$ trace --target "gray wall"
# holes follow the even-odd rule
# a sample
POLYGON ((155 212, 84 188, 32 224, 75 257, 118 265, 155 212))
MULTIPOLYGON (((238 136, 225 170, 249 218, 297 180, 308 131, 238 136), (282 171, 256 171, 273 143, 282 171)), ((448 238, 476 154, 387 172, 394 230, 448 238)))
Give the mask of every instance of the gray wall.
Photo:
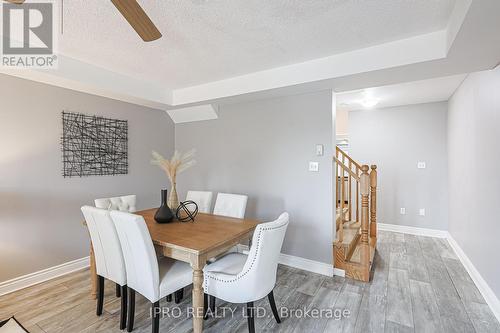
POLYGON ((500 299, 500 266, 497 258, 500 251, 500 243, 498 238, 500 234, 500 179, 498 169, 500 165, 500 93, 500 67, 495 70, 471 74, 454 94, 449 104, 448 138, 449 152, 449 161, 450 225, 449 230, 451 234, 495 293, 500 299))
POLYGON ((0 281, 6 280, 87 256, 89 245, 87 232, 81 223, 83 218, 79 208, 85 204, 92 204, 94 198, 126 194, 138 194, 138 208, 158 205, 160 188, 169 182, 157 167, 150 165, 150 151, 154 149, 170 155, 174 148, 174 126, 165 112, 11 77, 0 74, 0 98, 1 102, 0 119, 0 281), (61 175, 61 162, 60 139, 62 133, 61 110, 67 110, 129 120, 129 174, 121 176, 108 176, 64 179, 61 175))
POLYGON ((383 223, 444 230, 448 230, 447 179, 447 150, 446 146, 447 118, 447 103, 432 103, 381 109, 349 112, 349 122, 350 154, 359 162, 365 164, 378 164, 378 222, 383 223), (417 161, 426 161, 426 169, 417 169, 417 161), (419 216, 419 208, 426 208, 426 217, 419 216), (400 207, 406 207, 406 215, 400 215, 400 207))
POLYGON ((188 189, 248 194, 249 198, 246 217, 267 221, 271 221, 284 211, 289 211, 291 220, 283 248, 284 253, 331 264, 332 260, 332 167, 331 163, 332 149, 332 92, 321 92, 242 104, 221 106, 218 113, 219 119, 214 120, 176 125, 176 148, 183 151, 193 148, 197 149, 197 164, 192 171, 181 175, 178 180, 180 197, 184 197, 188 189), (308 171, 308 161, 320 161, 320 171, 316 173, 308 171), (324 144, 325 152, 323 157, 315 157, 315 144, 324 144))

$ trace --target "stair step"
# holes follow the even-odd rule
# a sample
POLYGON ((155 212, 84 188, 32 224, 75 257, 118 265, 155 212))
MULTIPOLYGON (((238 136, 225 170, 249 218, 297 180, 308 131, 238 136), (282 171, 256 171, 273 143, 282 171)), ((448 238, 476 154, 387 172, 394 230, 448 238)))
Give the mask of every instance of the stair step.
MULTIPOLYGON (((358 242, 350 258, 348 256, 348 261, 352 263, 360 264, 361 263, 361 259, 360 242, 358 242)), ((376 242, 372 241, 370 241, 370 246, 369 244, 370 250, 370 268, 373 263, 374 255, 375 257, 376 242)))
POLYGON ((336 230, 338 230, 341 222, 341 219, 342 215, 344 215, 348 212, 348 208, 337 208, 336 211, 336 230), (341 212, 343 211, 343 214, 341 212))
POLYGON ((355 238, 359 237, 360 233, 359 231, 361 227, 361 223, 359 222, 352 221, 348 222, 344 222, 344 235, 342 243, 342 245, 346 247, 352 245, 352 244, 355 239, 355 238))
POLYGON ((360 237, 360 233, 361 223, 354 221, 350 221, 348 222, 344 222, 344 228, 343 241, 340 243, 338 239, 334 242, 334 246, 341 246, 344 248, 344 252, 347 259, 351 256, 358 242, 360 237))

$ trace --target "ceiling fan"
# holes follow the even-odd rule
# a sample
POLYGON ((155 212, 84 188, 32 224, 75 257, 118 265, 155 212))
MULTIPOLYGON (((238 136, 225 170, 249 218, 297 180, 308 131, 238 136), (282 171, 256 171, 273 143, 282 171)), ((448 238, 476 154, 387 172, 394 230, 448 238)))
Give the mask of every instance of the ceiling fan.
MULTIPOLYGON (((136 0, 110 0, 114 5, 143 40, 147 42, 156 40, 163 36, 161 33, 150 19, 136 0)), ((23 4, 26 0, 4 0, 4 1, 15 4, 23 4)))

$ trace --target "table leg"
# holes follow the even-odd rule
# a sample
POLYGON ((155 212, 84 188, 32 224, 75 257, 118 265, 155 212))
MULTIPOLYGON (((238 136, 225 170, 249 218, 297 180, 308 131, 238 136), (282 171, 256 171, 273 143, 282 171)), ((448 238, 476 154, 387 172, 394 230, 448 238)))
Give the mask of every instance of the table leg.
POLYGON ((193 288, 192 292, 193 308, 193 329, 194 333, 201 333, 203 330, 203 320, 204 294, 202 285, 203 283, 203 272, 202 268, 203 266, 198 259, 196 263, 192 263, 193 273, 193 288))
POLYGON ((97 297, 97 276, 95 258, 93 247, 91 242, 90 244, 90 271, 91 287, 91 291, 90 295, 91 299, 96 299, 97 297))

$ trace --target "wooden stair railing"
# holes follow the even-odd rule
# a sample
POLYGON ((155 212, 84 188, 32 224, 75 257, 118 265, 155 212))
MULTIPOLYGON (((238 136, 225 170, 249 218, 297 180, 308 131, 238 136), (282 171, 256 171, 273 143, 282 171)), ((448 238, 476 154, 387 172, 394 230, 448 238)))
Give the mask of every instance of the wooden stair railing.
POLYGON ((336 198, 336 238, 333 245, 334 266, 345 271, 346 277, 364 281, 369 281, 370 272, 376 247, 377 233, 376 205, 377 185, 377 166, 360 165, 337 146, 334 158, 336 198))

